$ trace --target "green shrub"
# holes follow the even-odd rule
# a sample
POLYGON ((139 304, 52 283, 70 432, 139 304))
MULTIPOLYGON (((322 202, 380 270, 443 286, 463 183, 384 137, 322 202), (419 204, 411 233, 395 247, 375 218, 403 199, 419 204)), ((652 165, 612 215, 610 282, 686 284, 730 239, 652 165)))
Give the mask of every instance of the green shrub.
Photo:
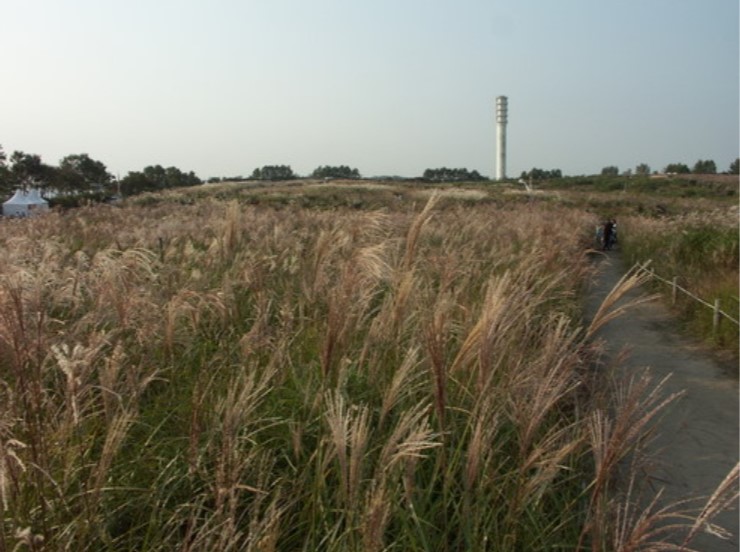
MULTIPOLYGON (((658 275, 670 281, 676 276, 679 285, 710 304, 719 298, 724 310, 737 320, 738 274, 740 243, 735 210, 708 213, 693 213, 689 215, 657 219, 643 216, 626 217, 620 224, 620 243, 630 263, 650 261, 652 267, 658 275)), ((720 324, 719 332, 714 331, 712 322, 713 310, 683 294, 678 292, 675 307, 689 331, 717 347, 731 351, 737 359, 738 353, 738 326, 727 320, 720 324)), ((655 282, 656 289, 669 294, 666 284, 655 282)))

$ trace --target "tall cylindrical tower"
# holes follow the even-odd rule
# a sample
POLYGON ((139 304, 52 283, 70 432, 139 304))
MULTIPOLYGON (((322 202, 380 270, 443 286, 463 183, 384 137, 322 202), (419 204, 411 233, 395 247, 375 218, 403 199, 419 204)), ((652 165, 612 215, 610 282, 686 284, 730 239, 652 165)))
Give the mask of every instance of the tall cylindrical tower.
POLYGON ((502 180, 506 178, 506 127, 508 120, 508 101, 507 96, 498 96, 496 99, 496 112, 497 134, 497 160, 495 174, 496 180, 502 180))

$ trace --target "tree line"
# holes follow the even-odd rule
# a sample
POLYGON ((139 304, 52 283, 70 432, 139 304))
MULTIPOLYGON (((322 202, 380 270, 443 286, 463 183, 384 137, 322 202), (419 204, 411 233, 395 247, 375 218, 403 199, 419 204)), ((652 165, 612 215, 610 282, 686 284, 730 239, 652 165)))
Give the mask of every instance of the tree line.
MULTIPOLYGON (((38 188, 45 192, 51 190, 60 195, 96 195, 101 196, 117 194, 131 195, 149 191, 160 191, 165 189, 197 185, 203 182, 191 171, 185 172, 173 166, 150 165, 139 171, 131 171, 118 181, 108 170, 105 164, 90 157, 87 153, 71 154, 62 158, 56 166, 44 163, 39 155, 16 150, 8 157, 0 144, 0 194, 9 195, 16 189, 38 188)), ((443 167, 426 169, 421 179, 432 182, 486 181, 487 177, 483 176, 476 170, 443 167)), ((267 165, 254 169, 249 179, 268 181, 292 180, 299 178, 289 165, 267 165)), ((324 179, 332 178, 361 179, 360 170, 344 165, 319 165, 309 177, 324 179)), ((699 159, 691 169, 685 163, 671 163, 664 168, 663 173, 688 174, 717 174, 717 167, 714 161, 699 159)), ((534 167, 529 171, 522 171, 520 178, 530 180, 549 180, 563 177, 561 169, 546 170, 534 167)), ((641 162, 634 168, 634 175, 651 175, 650 165, 641 162)), ((616 176, 621 173, 617 166, 612 165, 602 168, 601 175, 616 176)), ((740 174, 740 158, 736 158, 725 173, 740 174)), ((225 180, 242 180, 242 176, 229 178, 210 178, 209 183, 225 180)), ((623 175, 633 175, 632 169, 628 169, 623 175)))
MULTIPOLYGON (((663 174, 717 174, 717 166, 714 160, 706 160, 700 159, 695 162, 692 168, 683 163, 669 163, 663 170, 663 174)), ((724 174, 740 174, 740 158, 736 158, 730 164, 724 174)), ((637 175, 648 175, 652 173, 649 165, 645 163, 639 163, 633 173, 637 175)), ((601 175, 608 176, 616 176, 620 174, 618 166, 611 165, 602 168, 601 175)), ((631 169, 628 169, 622 174, 629 175, 633 174, 631 169)))
POLYGON ((452 168, 442 167, 434 169, 429 168, 424 171, 423 176, 424 180, 436 182, 452 182, 475 181, 487 180, 476 170, 469 171, 467 168, 452 168))
POLYGON ((523 171, 520 176, 521 179, 526 180, 543 180, 558 179, 563 177, 561 169, 554 169, 548 170, 536 168, 533 168, 529 171, 523 171))
MULTIPOLYGON (((255 168, 251 176, 252 180, 266 180, 270 181, 283 180, 290 180, 299 178, 288 165, 267 165, 260 168, 255 168)), ((360 171, 356 168, 351 168, 346 165, 332 166, 326 165, 317 167, 310 175, 311 178, 319 178, 323 179, 328 178, 355 179, 361 178, 360 171)))
MULTIPOLYGON (((301 178, 289 165, 263 165, 265 166, 255 168, 249 177, 244 177, 240 175, 229 177, 212 177, 208 179, 208 183, 249 180, 272 181, 291 180, 301 178)), ((332 166, 326 165, 317 167, 309 176, 311 178, 319 178, 323 179, 330 178, 353 179, 360 179, 361 175, 357 168, 352 168, 346 165, 332 166)))
POLYGON ((92 158, 86 153, 66 155, 56 166, 44 163, 39 155, 16 150, 8 157, 0 145, 0 193, 7 196, 17 189, 35 188, 61 196, 96 196, 102 199, 106 196, 112 196, 119 192, 125 195, 131 195, 149 191, 156 191, 170 188, 190 186, 202 183, 193 171, 185 172, 174 166, 165 168, 160 165, 147 166, 141 171, 131 171, 124 177, 118 180, 109 172, 105 164, 92 158))
MULTIPOLYGON (((465 168, 452 168, 442 167, 440 168, 429 168, 424 171, 422 179, 427 181, 442 182, 484 181, 488 179, 476 170, 471 171, 465 168)), ((248 179, 253 180, 271 181, 290 180, 300 178, 289 165, 267 165, 255 168, 248 179)), ((322 165, 310 172, 309 178, 325 179, 329 178, 346 179, 358 179, 362 178, 358 169, 343 165, 334 166, 322 165)), ((221 178, 210 178, 208 182, 215 182, 231 180, 243 180, 243 177, 221 178)))
POLYGON ((351 168, 345 165, 341 165, 339 166, 319 166, 312 172, 311 176, 314 178, 332 178, 353 179, 357 179, 361 178, 360 174, 357 168, 351 168))
POLYGON ((86 153, 68 155, 61 159, 57 167, 44 163, 39 155, 16 150, 8 157, 0 145, 0 191, 4 194, 12 193, 16 189, 39 188, 43 190, 52 189, 61 194, 80 194, 101 191, 111 184, 113 178, 102 162, 93 159, 86 153))
POLYGON ((159 191, 171 188, 194 186, 203 183, 192 171, 186 173, 173 166, 165 168, 160 165, 146 166, 142 171, 137 171, 129 172, 120 182, 120 192, 125 195, 133 195, 148 191, 159 191))

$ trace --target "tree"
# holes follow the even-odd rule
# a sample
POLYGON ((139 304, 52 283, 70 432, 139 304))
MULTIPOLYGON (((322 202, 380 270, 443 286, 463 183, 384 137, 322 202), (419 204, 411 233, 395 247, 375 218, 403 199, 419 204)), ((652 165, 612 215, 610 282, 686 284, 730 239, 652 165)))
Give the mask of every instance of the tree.
POLYGON ((732 174, 740 174, 740 158, 737 158, 730 164, 729 169, 729 173, 732 174))
POLYGON ((606 176, 616 176, 619 174, 619 170, 617 166, 607 166, 601 169, 601 175, 606 176))
POLYGON ((201 180, 191 171, 186 173, 173 166, 165 169, 165 187, 169 188, 180 187, 187 187, 201 184, 201 180))
POLYGON ((30 154, 20 151, 14 151, 10 158, 11 165, 10 170, 10 176, 11 184, 16 187, 25 188, 32 187, 47 188, 54 177, 54 173, 55 169, 42 163, 40 155, 30 154))
POLYGON ((146 166, 143 171, 143 175, 149 181, 149 189, 154 190, 159 190, 196 185, 201 183, 200 179, 192 172, 185 173, 178 168, 173 166, 165 168, 162 165, 146 166))
POLYGON ((562 171, 559 169, 555 169, 547 170, 534 167, 528 172, 523 172, 521 175, 521 179, 526 180, 548 180, 562 178, 562 171))
POLYGON ((257 180, 268 180, 272 181, 283 180, 291 180, 297 177, 293 172, 290 166, 284 165, 268 165, 261 168, 254 169, 251 178, 257 180))
POLYGON ((358 169, 344 165, 334 167, 330 166, 320 166, 314 170, 311 176, 314 178, 334 178, 357 179, 361 178, 358 169))
POLYGON ((470 171, 465 168, 452 168, 442 167, 435 169, 426 169, 423 174, 423 178, 426 180, 438 182, 453 182, 476 181, 487 180, 476 170, 470 171))
POLYGON ((650 173, 650 167, 649 165, 645 163, 640 163, 642 164, 638 164, 635 170, 635 174, 643 176, 651 174, 650 173))
POLYGON ((687 174, 691 172, 688 166, 682 163, 672 163, 665 167, 663 172, 667 174, 687 174))
POLYGON ((84 177, 79 173, 68 167, 59 167, 54 169, 53 177, 49 186, 60 192, 68 194, 75 194, 87 192, 90 188, 85 181, 84 177))
POLYGON ((712 160, 698 160, 695 164, 693 168, 692 173, 697 174, 716 174, 716 163, 712 160))
POLYGON ((121 193, 127 196, 134 195, 152 190, 152 184, 142 171, 130 171, 125 177, 120 180, 120 189, 121 193))
POLYGON ((103 163, 92 159, 85 153, 80 154, 72 154, 65 157, 59 162, 59 169, 64 175, 62 179, 68 183, 77 181, 76 191, 89 191, 98 188, 103 188, 109 185, 113 178, 103 163))
POLYGON ((0 195, 5 195, 12 191, 12 184, 10 180, 10 172, 7 166, 7 157, 1 145, 0 146, 0 195))
POLYGON ((129 172, 127 176, 122 179, 120 183, 121 192, 127 195, 132 195, 148 191, 157 191, 169 188, 191 186, 200 184, 201 180, 192 171, 185 173, 176 167, 171 167, 165 168, 160 165, 146 166, 141 172, 129 172))
POLYGON ((143 174, 150 184, 150 189, 155 190, 162 190, 168 187, 167 184, 167 170, 162 166, 158 164, 153 166, 148 166, 143 169, 143 174))

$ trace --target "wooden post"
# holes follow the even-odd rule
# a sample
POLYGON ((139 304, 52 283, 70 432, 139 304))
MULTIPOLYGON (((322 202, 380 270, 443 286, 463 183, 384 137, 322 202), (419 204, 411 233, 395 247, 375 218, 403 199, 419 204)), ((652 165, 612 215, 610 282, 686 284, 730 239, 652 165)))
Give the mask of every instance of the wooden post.
POLYGON ((677 297, 677 278, 675 275, 672 280, 672 304, 675 305, 677 297))
POLYGON ((713 324, 713 330, 715 334, 718 332, 720 321, 720 299, 716 298, 714 303, 713 324))

